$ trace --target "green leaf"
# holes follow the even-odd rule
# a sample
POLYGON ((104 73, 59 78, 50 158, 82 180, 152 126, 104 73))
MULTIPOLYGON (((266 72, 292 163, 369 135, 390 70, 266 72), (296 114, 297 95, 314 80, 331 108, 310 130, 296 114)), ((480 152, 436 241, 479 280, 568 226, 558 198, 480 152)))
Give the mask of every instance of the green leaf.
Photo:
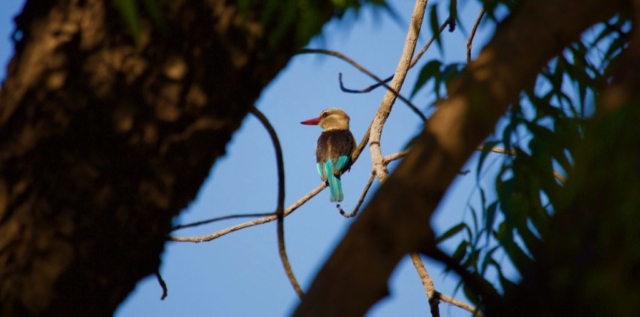
MULTIPOLYGON (((419 74, 410 96, 411 99, 419 90, 423 88, 426 83, 432 78, 439 77, 440 75, 440 68, 442 64, 439 60, 432 60, 425 64, 422 68, 419 74)), ((438 87, 434 87, 434 89, 438 90, 438 87)))
POLYGON ((484 144, 481 151, 478 162, 476 174, 476 180, 479 181, 480 177, 480 175, 484 161, 490 152, 493 147, 500 143, 499 141, 489 141, 484 144))
POLYGON ((138 4, 136 0, 113 0, 129 29, 136 44, 139 45, 142 31, 140 19, 140 15, 138 9, 138 4))
POLYGON ((489 205, 486 209, 485 220, 485 226, 487 235, 487 239, 488 239, 492 231, 492 230, 495 220, 496 213, 498 205, 498 201, 495 201, 489 205))
POLYGON ((464 284, 463 287, 463 292, 467 298, 474 306, 478 306, 480 303, 480 301, 478 296, 474 290, 466 284, 464 284))
MULTIPOLYGON (((485 274, 488 267, 492 262, 496 262, 495 261, 492 256, 494 252, 500 248, 500 246, 495 246, 490 249, 486 253, 480 267, 480 274, 484 275, 485 274)), ((502 269, 500 267, 499 264, 496 268, 498 271, 502 269)))
POLYGON ((463 222, 460 223, 454 226, 449 229, 439 237, 435 239, 436 244, 446 240, 451 237, 455 235, 464 229, 464 228, 468 226, 463 222))
POLYGON ((469 244, 467 241, 462 241, 458 246, 454 252, 451 258, 460 263, 466 254, 466 250, 469 244))
POLYGON ((155 25, 161 33, 165 33, 168 31, 168 27, 161 10, 159 2, 165 2, 162 0, 142 0, 146 10, 148 11, 151 18, 154 22, 155 25))
POLYGON ((432 33, 435 38, 436 43, 438 47, 439 51, 442 56, 444 55, 443 45, 442 44, 442 40, 440 36, 440 24, 438 19, 437 6, 438 5, 432 5, 430 9, 430 26, 432 33))

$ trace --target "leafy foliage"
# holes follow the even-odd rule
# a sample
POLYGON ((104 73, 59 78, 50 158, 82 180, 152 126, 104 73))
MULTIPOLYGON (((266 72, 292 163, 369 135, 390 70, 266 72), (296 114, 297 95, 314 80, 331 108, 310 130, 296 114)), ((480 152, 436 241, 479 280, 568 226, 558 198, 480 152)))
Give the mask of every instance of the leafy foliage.
MULTIPOLYGON (((514 104, 498 126, 493 137, 486 142, 476 159, 478 188, 482 209, 477 210, 469 206, 471 220, 456 224, 438 238, 438 242, 456 238, 459 243, 450 256, 471 272, 488 280, 496 280, 488 277, 497 275, 498 285, 506 296, 515 286, 518 276, 527 270, 537 258, 551 229, 551 222, 566 195, 564 179, 573 172, 576 150, 584 139, 585 126, 592 115, 604 87, 610 80, 610 68, 616 65, 621 53, 628 46, 630 22, 627 16, 619 15, 609 21, 592 27, 554 59, 540 72, 535 83, 523 92, 519 101, 514 104), (503 147, 506 154, 490 153, 491 147, 503 147), (494 177, 494 181, 487 186, 484 174, 494 177), (491 168, 488 162, 499 160, 499 168, 491 168)), ((460 73, 465 65, 458 63, 446 64, 439 60, 424 62, 410 97, 426 89, 438 99, 445 95, 448 84, 460 73)), ((489 19, 495 24, 504 10, 509 11, 518 6, 518 1, 504 0, 482 0, 489 19)), ((461 285, 467 298, 475 304, 482 300, 465 285, 461 285)), ((432 29, 437 25, 437 16, 432 9, 430 22, 432 29)))

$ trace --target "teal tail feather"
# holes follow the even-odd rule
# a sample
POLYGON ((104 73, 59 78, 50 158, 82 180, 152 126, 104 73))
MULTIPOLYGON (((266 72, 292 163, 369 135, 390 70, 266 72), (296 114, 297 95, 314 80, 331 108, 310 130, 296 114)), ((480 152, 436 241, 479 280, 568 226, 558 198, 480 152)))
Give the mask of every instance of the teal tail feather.
POLYGON ((339 202, 343 201, 344 197, 341 185, 341 179, 336 176, 330 173, 328 177, 328 179, 330 190, 330 201, 333 202, 339 202))
POLYGON ((341 185, 341 179, 333 173, 332 164, 331 160, 328 160, 326 163, 327 180, 329 185, 330 191, 330 202, 339 202, 343 201, 344 197, 341 185))

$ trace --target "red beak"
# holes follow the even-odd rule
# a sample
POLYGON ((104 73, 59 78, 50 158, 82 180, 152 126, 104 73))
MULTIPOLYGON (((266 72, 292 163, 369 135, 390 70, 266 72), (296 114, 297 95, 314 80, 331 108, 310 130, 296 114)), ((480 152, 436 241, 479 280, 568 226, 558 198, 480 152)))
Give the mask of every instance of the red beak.
POLYGON ((321 121, 321 117, 317 117, 319 118, 315 118, 307 120, 301 122, 301 124, 308 125, 319 125, 317 124, 321 121))

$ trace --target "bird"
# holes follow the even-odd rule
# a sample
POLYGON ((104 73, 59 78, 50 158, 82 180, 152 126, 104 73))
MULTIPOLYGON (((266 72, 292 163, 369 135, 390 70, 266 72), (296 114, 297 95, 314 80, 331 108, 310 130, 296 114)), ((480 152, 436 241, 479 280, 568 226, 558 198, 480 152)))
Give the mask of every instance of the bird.
POLYGON ((330 108, 322 111, 319 117, 300 122, 305 125, 319 125, 323 130, 318 139, 316 149, 316 154, 317 170, 322 180, 328 183, 330 190, 330 202, 339 202, 343 201, 344 197, 340 178, 342 173, 350 169, 352 162, 351 157, 357 146, 355 139, 349 128, 350 117, 342 110, 338 108, 330 108))

